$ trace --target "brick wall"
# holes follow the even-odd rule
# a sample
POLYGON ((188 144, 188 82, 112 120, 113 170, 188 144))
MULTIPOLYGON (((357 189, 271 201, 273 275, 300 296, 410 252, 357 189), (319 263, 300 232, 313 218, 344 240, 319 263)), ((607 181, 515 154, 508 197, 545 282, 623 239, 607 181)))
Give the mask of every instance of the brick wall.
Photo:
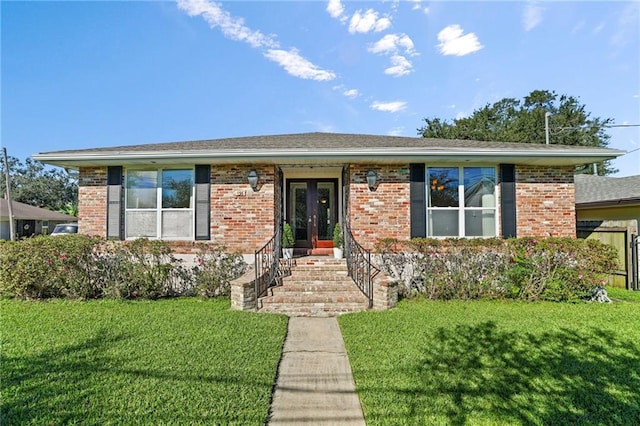
MULTIPOLYGON (((277 216, 276 186, 278 177, 273 165, 245 166, 212 166, 211 175, 211 243, 224 244, 230 250, 238 250, 244 253, 251 253, 265 244, 274 233, 277 216), (258 191, 253 191, 248 184, 247 175, 254 168, 259 174, 258 191)), ((390 237, 404 240, 410 238, 410 220, 409 165, 384 166, 372 165, 350 165, 344 176, 348 178, 350 184, 345 198, 351 228, 358 242, 371 249, 379 238, 390 237), (377 189, 370 192, 366 180, 366 172, 371 169, 379 174, 377 189)), ((516 178, 517 236, 575 236, 575 200, 572 167, 516 166, 516 178)), ((79 182, 79 224, 81 233, 106 238, 107 178, 107 167, 97 168, 81 168, 79 182)), ((179 252, 190 252, 192 242, 174 242, 179 252)))
POLYGON ((380 238, 395 238, 405 240, 410 238, 410 223, 409 164, 388 166, 351 164, 349 172, 350 182, 350 191, 348 199, 348 210, 350 214, 350 225, 356 240, 366 248, 371 249, 380 238), (370 169, 378 172, 378 184, 374 192, 369 190, 365 176, 370 169))
POLYGON ((576 237, 575 220, 575 196, 573 174, 573 166, 549 168, 540 166, 516 166, 516 185, 517 237, 534 236, 549 236, 576 237))
POLYGON ((78 216, 79 232, 83 234, 92 236, 96 235, 106 239, 107 195, 107 167, 90 167, 79 169, 79 187, 78 216))
POLYGON ((275 173, 275 167, 270 165, 254 166, 212 166, 211 175, 211 239, 214 243, 223 244, 230 250, 239 250, 244 253, 252 253, 266 243, 274 235, 275 211, 275 195, 274 191, 275 173), (259 176, 258 191, 253 191, 247 181, 247 175, 254 168, 259 176))

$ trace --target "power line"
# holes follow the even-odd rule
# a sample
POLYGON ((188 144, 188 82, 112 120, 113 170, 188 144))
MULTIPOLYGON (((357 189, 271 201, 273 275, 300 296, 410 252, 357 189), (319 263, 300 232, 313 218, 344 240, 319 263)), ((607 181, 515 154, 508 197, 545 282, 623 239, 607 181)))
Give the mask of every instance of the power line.
POLYGON ((571 127, 561 127, 551 128, 554 130, 574 130, 600 128, 617 128, 636 127, 640 127, 640 124, 619 124, 617 125, 614 124, 610 125, 587 125, 571 127))

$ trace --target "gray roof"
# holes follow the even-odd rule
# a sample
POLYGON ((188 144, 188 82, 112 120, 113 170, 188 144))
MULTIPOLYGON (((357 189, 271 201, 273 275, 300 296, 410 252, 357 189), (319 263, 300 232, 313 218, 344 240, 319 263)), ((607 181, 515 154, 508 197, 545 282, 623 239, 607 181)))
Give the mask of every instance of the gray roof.
POLYGON ((576 205, 581 206, 615 205, 635 203, 640 203, 640 175, 636 176, 622 177, 609 177, 589 175, 575 175, 575 181, 576 205))
POLYGON ((617 150, 595 147, 572 146, 426 138, 354 134, 318 133, 255 136, 206 140, 147 144, 46 152, 33 155, 34 159, 50 164, 66 167, 145 163, 153 162, 169 164, 210 161, 214 163, 248 163, 262 161, 280 164, 335 162, 394 162, 423 161, 427 158, 449 161, 496 161, 535 164, 543 159, 544 164, 567 165, 590 163, 614 158, 625 153, 617 150))
MULTIPOLYGON (((12 211, 15 220, 45 220, 73 222, 77 221, 77 218, 72 216, 42 208, 37 207, 14 201, 12 201, 12 211)), ((5 198, 0 198, 0 219, 7 220, 9 217, 8 202, 5 198)))

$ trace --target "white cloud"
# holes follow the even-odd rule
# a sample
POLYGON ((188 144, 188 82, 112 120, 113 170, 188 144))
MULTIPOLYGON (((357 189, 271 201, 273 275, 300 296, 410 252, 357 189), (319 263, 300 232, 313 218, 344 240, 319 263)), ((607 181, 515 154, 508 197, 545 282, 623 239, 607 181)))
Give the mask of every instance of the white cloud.
POLYGON ((377 54, 391 55, 391 66, 384 70, 385 74, 399 77, 411 73, 413 68, 412 64, 405 55, 409 55, 413 56, 417 55, 414 49, 413 41, 405 34, 387 34, 368 48, 369 52, 377 54), (400 53, 404 50, 403 54, 400 53))
POLYGON ((530 2, 525 5, 522 17, 522 21, 525 31, 529 31, 539 25, 542 21, 542 17, 544 8, 534 2, 530 2))
POLYGON ((341 16, 344 12, 344 6, 341 1, 342 0, 329 0, 328 3, 326 10, 333 18, 340 18, 341 16))
POLYGON ((375 110, 394 113, 406 109, 407 103, 403 101, 383 102, 378 101, 374 101, 370 106, 370 108, 375 110))
POLYGON ((209 0, 177 0, 177 7, 184 11, 190 16, 202 16, 211 28, 219 28, 227 38, 246 43, 255 48, 267 50, 262 53, 267 58, 277 63, 285 69, 289 74, 299 78, 320 81, 332 80, 336 77, 335 73, 322 69, 300 55, 297 49, 283 50, 273 36, 265 35, 257 30, 253 30, 245 25, 243 19, 234 17, 228 12, 222 9, 221 5, 209 0))
POLYGON ((274 48, 279 47, 278 43, 272 36, 266 35, 257 30, 253 30, 246 26, 242 18, 234 18, 218 4, 208 0, 178 0, 177 3, 178 8, 184 11, 190 16, 202 16, 212 29, 218 27, 227 38, 237 41, 245 42, 255 48, 259 48, 263 47, 274 48))
POLYGON ((473 33, 464 34, 463 30, 457 23, 446 27, 438 33, 437 37, 440 43, 438 45, 441 54, 445 55, 463 56, 478 51, 484 47, 479 41, 476 35, 473 33))
POLYGON ((410 37, 405 34, 387 34, 368 48, 369 52, 378 54, 393 54, 397 52, 402 48, 406 54, 412 55, 416 55, 414 48, 414 44, 410 37))
POLYGON ((392 136, 402 136, 404 132, 404 127, 402 126, 397 127, 393 128, 387 132, 387 135, 392 136))
POLYGON ((386 69, 385 69, 384 73, 397 77, 403 76, 408 74, 412 72, 413 67, 411 62, 407 60, 404 56, 398 55, 393 55, 391 59, 392 66, 386 69))
POLYGON ((322 132, 329 133, 333 133, 336 131, 334 125, 328 123, 317 121, 305 121, 304 124, 311 126, 317 131, 322 132))
POLYGON ((638 27, 640 12, 640 3, 636 2, 631 2, 619 13, 614 32, 609 40, 611 45, 617 50, 627 45, 634 40, 638 40, 638 27))
POLYGON ((336 77, 335 73, 320 68, 301 56, 299 54, 297 49, 293 48, 288 51, 277 49, 270 49, 265 52, 264 56, 280 65, 290 74, 296 77, 318 81, 327 81, 332 80, 336 77))
POLYGON ((603 23, 601 23, 595 27, 592 31, 593 34, 599 34, 605 28, 605 24, 603 23))
POLYGON ((348 89, 343 91, 343 95, 349 98, 353 98, 351 99, 358 97, 360 94, 358 90, 356 89, 348 89))
POLYGON ((391 20, 387 17, 378 18, 378 13, 371 9, 369 9, 364 12, 360 10, 354 13, 351 18, 348 29, 350 33, 367 33, 372 31, 379 32, 388 29, 391 25, 391 20))

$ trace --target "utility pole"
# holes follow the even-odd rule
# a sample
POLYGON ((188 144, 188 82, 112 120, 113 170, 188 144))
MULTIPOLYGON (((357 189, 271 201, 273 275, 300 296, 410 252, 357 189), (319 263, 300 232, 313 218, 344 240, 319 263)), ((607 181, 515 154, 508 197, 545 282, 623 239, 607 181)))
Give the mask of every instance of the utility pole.
POLYGON ((551 115, 551 113, 549 112, 545 112, 545 131, 546 143, 548 146, 549 142, 549 118, 551 115))
POLYGON ((10 229, 10 237, 11 241, 15 241, 15 226, 13 213, 11 193, 11 185, 9 169, 6 148, 2 147, 5 172, 6 194, 8 208, 10 229))

